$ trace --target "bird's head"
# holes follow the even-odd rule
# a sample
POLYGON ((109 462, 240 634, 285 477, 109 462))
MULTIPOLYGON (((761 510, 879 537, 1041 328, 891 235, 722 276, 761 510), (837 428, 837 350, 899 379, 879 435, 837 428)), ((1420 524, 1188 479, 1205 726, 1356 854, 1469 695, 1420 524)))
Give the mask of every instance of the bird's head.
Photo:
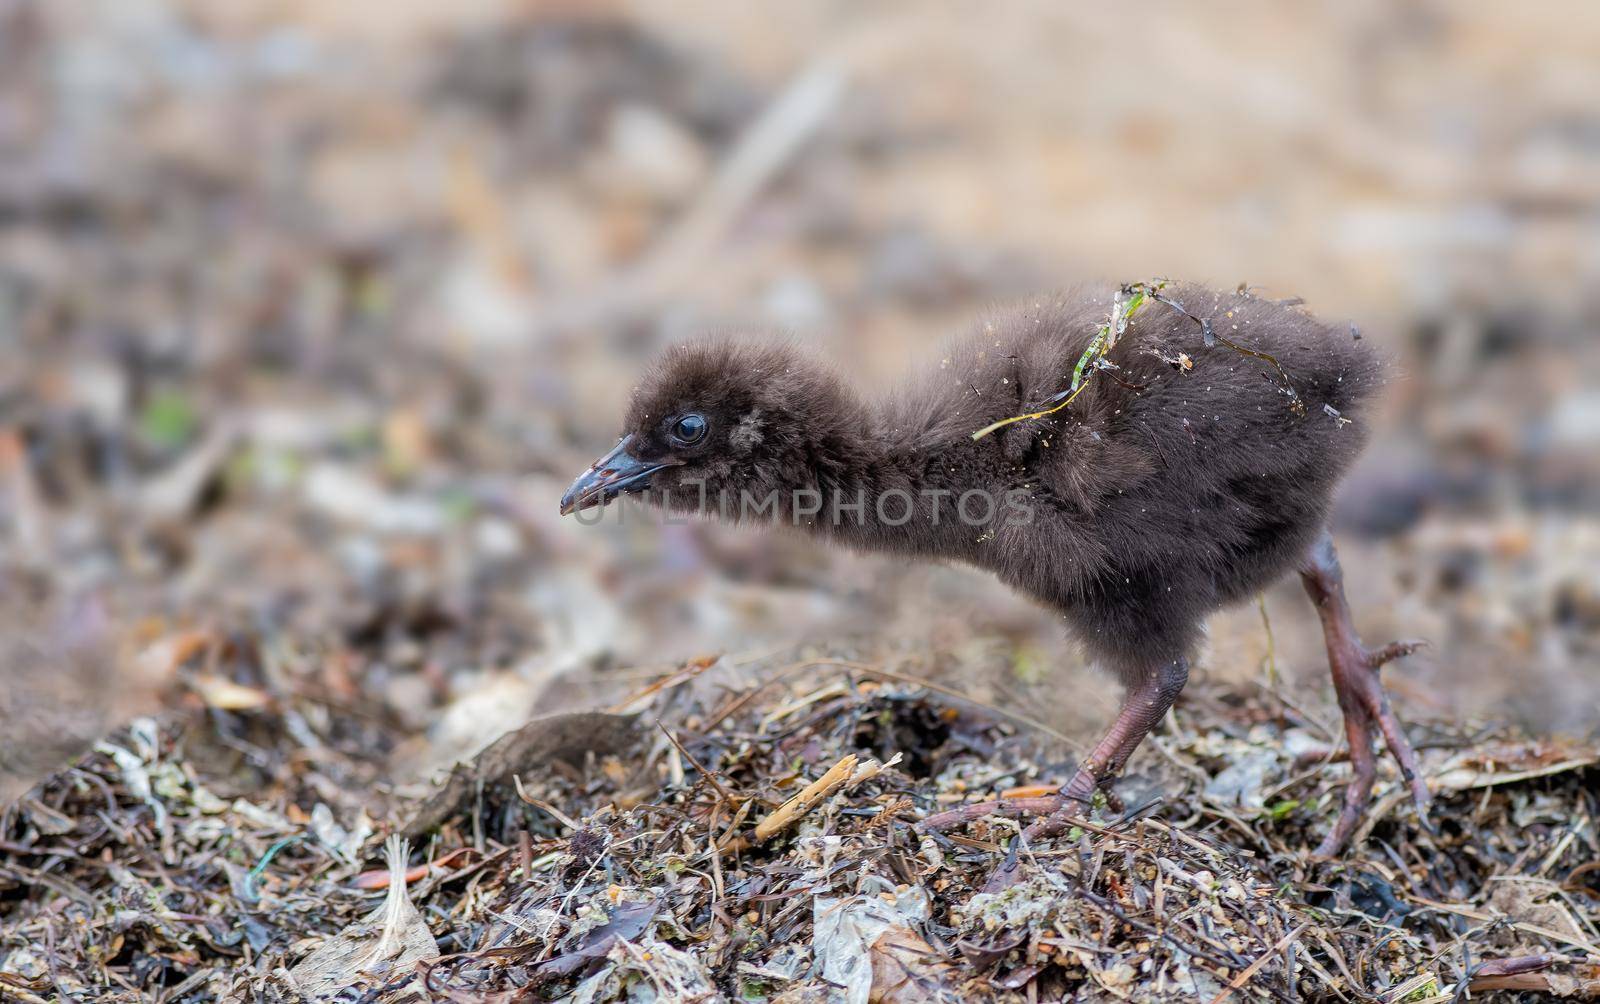
POLYGON ((575 480, 560 501, 563 515, 605 504, 621 494, 646 493, 647 500, 678 510, 718 509, 719 500, 757 498, 817 484, 831 476, 838 464, 849 463, 865 433, 866 413, 842 382, 825 366, 782 340, 752 341, 714 339, 674 347, 656 359, 634 391, 618 444, 575 480))

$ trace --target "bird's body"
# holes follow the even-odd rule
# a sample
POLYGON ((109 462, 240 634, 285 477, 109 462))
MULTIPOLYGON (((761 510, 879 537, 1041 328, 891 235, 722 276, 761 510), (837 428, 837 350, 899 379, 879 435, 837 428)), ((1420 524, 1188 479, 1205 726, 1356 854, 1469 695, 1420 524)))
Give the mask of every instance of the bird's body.
POLYGON ((1044 409, 1071 384, 1076 367, 1111 308, 1112 290, 1031 302, 998 312, 877 405, 864 408, 870 423, 851 450, 868 443, 878 456, 820 465, 827 518, 833 501, 902 487, 917 499, 925 517, 900 525, 819 518, 817 527, 850 545, 974 564, 1065 615, 1096 656, 1120 669, 1186 653, 1210 610, 1253 594, 1297 567, 1324 525, 1334 488, 1366 440, 1362 407, 1382 383, 1382 362, 1366 345, 1290 306, 1252 296, 1179 288, 1169 295, 1191 313, 1208 318, 1226 339, 1278 360, 1296 393, 1291 399, 1273 364, 1216 342, 1209 348, 1199 323, 1159 303, 1143 309, 1106 358, 1115 367, 1085 374, 1085 387, 1069 407, 1045 418, 1010 425, 976 440, 971 434, 1003 419, 1044 409), (992 526, 975 519, 988 508, 975 496, 961 513, 960 498, 973 490, 997 501, 992 526), (1011 517, 1025 507, 1033 516, 1028 523, 1011 517))
POLYGON ((666 506, 797 525, 852 548, 966 563, 982 568, 1063 615, 1089 650, 1121 676, 1131 693, 1117 725, 1087 761, 1064 797, 1081 801, 1116 770, 1182 686, 1188 658, 1208 613, 1296 570, 1309 576, 1336 485, 1365 442, 1364 408, 1383 381, 1384 362, 1362 342, 1292 307, 1245 293, 1216 294, 1193 287, 1140 288, 1151 295, 1122 331, 1112 288, 1042 299, 997 312, 893 392, 869 402, 833 371, 784 342, 744 340, 696 343, 664 354, 635 393, 622 443, 574 485, 562 507, 575 510, 642 487, 666 506), (1117 334, 1107 352, 1096 351, 1106 334, 1117 334))

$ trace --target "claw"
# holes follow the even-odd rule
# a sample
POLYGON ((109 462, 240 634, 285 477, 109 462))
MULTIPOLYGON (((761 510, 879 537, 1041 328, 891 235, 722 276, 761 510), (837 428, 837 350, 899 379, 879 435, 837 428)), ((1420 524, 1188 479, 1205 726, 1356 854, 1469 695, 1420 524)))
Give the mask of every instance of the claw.
POLYGON ((1418 820, 1420 827, 1431 836, 1437 838, 1441 836, 1441 831, 1437 825, 1432 820, 1427 811, 1425 806, 1417 806, 1418 820))

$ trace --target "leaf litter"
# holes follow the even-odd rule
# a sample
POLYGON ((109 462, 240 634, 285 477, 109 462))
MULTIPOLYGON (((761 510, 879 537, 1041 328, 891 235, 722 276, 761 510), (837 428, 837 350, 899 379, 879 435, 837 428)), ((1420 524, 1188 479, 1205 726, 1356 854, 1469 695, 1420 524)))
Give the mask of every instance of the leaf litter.
POLYGON ((318 718, 312 696, 248 710, 260 769, 289 782, 228 803, 210 792, 202 753, 218 717, 145 719, 102 743, 0 817, 0 886, 13 903, 0 952, 0 986, 8 999, 135 1001, 158 973, 171 1000, 568 1001, 1054 999, 1072 994, 1127 999, 1453 1000, 1463 991, 1537 987, 1581 997, 1596 987, 1597 747, 1429 721, 1424 760, 1439 802, 1434 833, 1417 824, 1394 777, 1384 778, 1368 838, 1344 860, 1315 862, 1307 854, 1336 810, 1344 769, 1311 724, 1267 687, 1197 686, 1121 788, 1127 812, 1100 809, 1060 841, 1025 850, 1024 880, 1000 894, 979 891, 1019 828, 995 816, 940 836, 915 825, 939 810, 1011 791, 1046 791, 1071 760, 1059 740, 898 672, 851 660, 810 660, 729 677, 691 664, 639 689, 626 714, 580 712, 538 719, 446 773, 429 791, 393 795, 384 805, 295 807, 294 761, 307 755, 286 717, 318 718))

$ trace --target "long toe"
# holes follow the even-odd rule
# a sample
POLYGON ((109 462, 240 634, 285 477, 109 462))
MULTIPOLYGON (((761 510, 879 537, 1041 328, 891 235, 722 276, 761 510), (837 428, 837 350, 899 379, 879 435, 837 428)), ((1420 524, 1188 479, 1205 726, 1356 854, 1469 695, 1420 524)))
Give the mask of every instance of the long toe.
POLYGON ((1089 810, 1087 804, 1077 799, 1063 796, 1059 807, 1054 811, 1037 819, 1025 829, 1017 839, 1013 841, 1006 857, 986 881, 983 892, 1000 892, 1016 883, 1022 874, 1020 850, 1035 846, 1041 841, 1065 831, 1086 815, 1089 810))
POLYGON ((1372 751, 1373 733, 1372 721, 1364 706, 1353 703, 1346 711, 1345 725, 1349 743, 1352 777, 1345 790, 1340 814, 1334 826, 1314 852, 1317 857, 1330 858, 1339 854, 1348 843, 1367 812, 1376 775, 1375 762, 1372 751))
POLYGON ((1088 813, 1088 806, 1082 802, 1066 798, 1060 808, 1048 815, 1035 820, 1023 833, 1024 842, 1031 846, 1037 842, 1057 835, 1067 830, 1088 813))
POLYGON ((1422 772, 1419 760, 1399 718, 1393 711, 1380 683, 1375 682, 1375 694, 1370 712, 1378 724, 1390 754, 1396 762, 1411 792, 1413 802, 1424 826, 1430 826, 1427 813, 1431 800, 1431 793, 1422 772))
POLYGON ((1098 789, 1105 800, 1106 808, 1112 813, 1119 816, 1126 814, 1126 805, 1120 795, 1114 790, 1115 778, 1107 777, 1099 783, 1098 789))
POLYGON ((1028 816, 1048 816, 1061 809, 1066 799, 1065 795, 1058 793, 1044 796, 992 800, 965 805, 926 817, 917 824, 918 829, 927 832, 941 832, 959 827, 991 815, 997 815, 1013 818, 1028 816))
POLYGON ((1370 668, 1377 670, 1388 663, 1411 655, 1427 647, 1429 643, 1422 639, 1409 639, 1392 642, 1378 649, 1367 652, 1365 661, 1370 668))

